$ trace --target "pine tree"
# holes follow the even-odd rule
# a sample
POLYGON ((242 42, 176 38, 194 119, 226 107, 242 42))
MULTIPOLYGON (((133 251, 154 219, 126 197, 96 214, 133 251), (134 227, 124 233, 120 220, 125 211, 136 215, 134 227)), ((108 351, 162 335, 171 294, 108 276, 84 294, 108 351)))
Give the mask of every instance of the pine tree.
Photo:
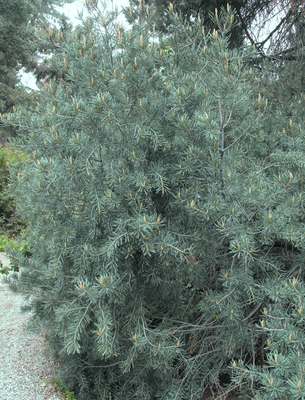
POLYGON ((61 366, 60 375, 69 390, 75 390, 79 399, 200 399, 208 390, 224 395, 236 390, 243 398, 253 395, 261 399, 303 398, 304 332, 304 262, 302 213, 304 180, 303 93, 298 93, 292 108, 282 107, 281 83, 276 71, 266 66, 263 75, 248 66, 258 55, 252 46, 239 52, 229 50, 229 33, 235 18, 230 8, 214 15, 213 22, 219 29, 207 34, 199 19, 190 25, 181 21, 170 6, 169 14, 175 29, 164 50, 150 33, 154 28, 148 7, 131 7, 129 11, 134 23, 128 32, 115 22, 116 13, 100 14, 93 0, 86 2, 91 15, 69 41, 57 43, 62 50, 62 68, 69 70, 69 80, 53 81, 45 93, 46 99, 30 112, 21 107, 8 117, 25 135, 17 144, 32 157, 11 183, 17 193, 20 214, 31 220, 27 235, 33 254, 23 259, 12 253, 21 270, 7 279, 10 287, 24 294, 29 303, 22 310, 33 312, 33 319, 27 330, 45 330, 48 344, 61 366))

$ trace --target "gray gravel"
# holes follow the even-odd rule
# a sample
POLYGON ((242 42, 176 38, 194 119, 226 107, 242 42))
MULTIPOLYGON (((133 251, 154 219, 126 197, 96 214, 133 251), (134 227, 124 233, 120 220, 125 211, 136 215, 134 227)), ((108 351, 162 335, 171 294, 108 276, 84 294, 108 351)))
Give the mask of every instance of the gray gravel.
MULTIPOLYGON (((61 400, 65 398, 54 388, 54 385, 44 383, 50 380, 55 376, 56 366, 52 359, 47 359, 44 353, 45 346, 42 335, 29 334, 25 329, 26 323, 30 316, 27 314, 21 313, 20 308, 24 301, 21 296, 9 290, 7 284, 3 283, 2 274, 0 274, 0 400, 61 400)), ((4 253, 0 253, 0 260, 4 264, 8 264, 8 259, 4 253)))

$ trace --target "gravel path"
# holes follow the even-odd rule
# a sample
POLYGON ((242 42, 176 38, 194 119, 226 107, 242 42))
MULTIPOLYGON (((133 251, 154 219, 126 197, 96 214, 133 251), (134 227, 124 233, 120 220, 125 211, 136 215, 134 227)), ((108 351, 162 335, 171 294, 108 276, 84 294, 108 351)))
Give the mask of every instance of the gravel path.
MULTIPOLYGON (((0 400, 61 400, 65 398, 56 390, 52 384, 45 384, 45 382, 51 380, 55 373, 56 367, 55 363, 44 355, 44 349, 45 347, 42 336, 30 334, 23 328, 29 318, 28 314, 21 313, 20 308, 24 301, 20 295, 10 291, 7 285, 3 281, 1 273, 0 275, 0 400)), ((0 260, 4 265, 8 265, 9 260, 5 253, 0 253, 0 260)))

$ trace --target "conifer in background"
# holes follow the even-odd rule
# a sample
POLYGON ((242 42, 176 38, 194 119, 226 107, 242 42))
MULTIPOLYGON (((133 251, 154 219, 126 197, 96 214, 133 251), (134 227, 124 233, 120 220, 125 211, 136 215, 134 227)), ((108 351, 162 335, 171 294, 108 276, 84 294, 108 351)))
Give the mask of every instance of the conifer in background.
POLYGON ((22 104, 30 106, 37 96, 37 93, 29 91, 21 82, 18 72, 24 68, 24 72, 34 72, 38 79, 44 78, 49 72, 50 67, 47 69, 45 64, 41 66, 40 59, 42 54, 50 56, 56 49, 48 37, 48 27, 52 18, 51 26, 54 22, 61 23, 64 29, 67 25, 67 18, 58 12, 55 7, 73 2, 75 0, 53 0, 49 1, 35 0, 9 0, 11 1, 0 0, 0 113, 12 112, 12 107, 22 104))
POLYGON ((29 302, 24 311, 33 311, 33 319, 27 330, 45 330, 48 345, 60 363, 60 376, 67 388, 76 392, 78 399, 201 399, 204 393, 251 395, 261 399, 304 398, 304 272, 303 228, 304 186, 303 93, 297 91, 291 108, 281 107, 281 81, 271 67, 264 67, 269 79, 248 66, 258 53, 251 47, 238 52, 229 50, 229 33, 235 18, 230 8, 215 13, 213 21, 219 28, 207 36, 199 18, 190 25, 181 21, 171 6, 169 11, 175 30, 164 50, 151 35, 153 28, 149 7, 130 7, 129 12, 134 22, 129 32, 115 22, 116 12, 104 14, 98 11, 96 2, 89 0, 87 4, 91 16, 75 31, 73 40, 57 43, 62 50, 62 68, 69 70, 69 81, 53 82, 45 94, 47 99, 30 112, 20 108, 8 117, 26 136, 17 144, 33 158, 11 182, 19 199, 19 213, 30 220, 28 239, 32 245, 32 257, 19 259, 20 273, 7 278, 11 288, 25 295, 29 302))

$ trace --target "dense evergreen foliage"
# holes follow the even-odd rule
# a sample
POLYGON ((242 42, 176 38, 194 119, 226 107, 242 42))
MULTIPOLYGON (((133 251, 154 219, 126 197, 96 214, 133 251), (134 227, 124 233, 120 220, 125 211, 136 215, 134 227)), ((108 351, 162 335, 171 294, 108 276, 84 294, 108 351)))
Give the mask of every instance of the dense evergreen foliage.
POLYGON ((18 145, 33 157, 15 177, 12 183, 19 200, 18 209, 30 222, 28 233, 32 255, 17 259, 21 272, 6 279, 12 288, 25 295, 29 303, 23 310, 33 312, 33 319, 26 329, 45 329, 49 346, 61 365, 60 375, 68 389, 76 391, 78 399, 201 399, 206 389, 218 394, 235 392, 245 399, 251 395, 261 399, 305 399, 304 368, 304 232, 303 219, 304 195, 304 111, 303 76, 294 73, 298 65, 291 64, 279 70, 266 63, 263 73, 250 68, 258 54, 253 47, 230 51, 229 34, 234 18, 230 8, 214 15, 213 22, 219 29, 207 34, 200 20, 182 23, 171 7, 169 13, 174 30, 164 49, 151 35, 153 23, 148 7, 130 7, 130 16, 134 22, 129 32, 114 23, 115 13, 102 14, 96 9, 94 0, 88 0, 90 16, 75 33, 73 40, 59 41, 58 46, 62 51, 61 66, 69 71, 68 80, 52 83, 44 95, 46 99, 30 112, 20 107, 8 117, 25 135, 18 145))
MULTIPOLYGON (((66 17, 54 8, 75 0, 53 0, 48 2, 40 0, 12 0, 8 1, 0 0, 0 113, 12 112, 14 108, 22 104, 23 107, 29 108, 34 105, 41 93, 30 91, 21 83, 19 72, 23 67, 26 72, 34 72, 38 82, 47 76, 56 77, 56 70, 54 66, 56 62, 56 49, 53 42, 49 40, 48 30, 50 23, 49 19, 52 18, 51 25, 55 22, 61 23, 61 30, 67 31, 69 27, 66 17), (49 60, 39 61, 42 56, 47 55, 49 60), (49 54, 53 54, 51 60, 49 54)), ((19 165, 17 160, 21 155, 13 151, 9 143, 12 137, 16 135, 16 125, 6 126, 0 135, 0 227, 0 234, 10 238, 17 235, 27 225, 15 214, 15 200, 7 185, 10 173, 9 169, 11 164, 19 165)))

